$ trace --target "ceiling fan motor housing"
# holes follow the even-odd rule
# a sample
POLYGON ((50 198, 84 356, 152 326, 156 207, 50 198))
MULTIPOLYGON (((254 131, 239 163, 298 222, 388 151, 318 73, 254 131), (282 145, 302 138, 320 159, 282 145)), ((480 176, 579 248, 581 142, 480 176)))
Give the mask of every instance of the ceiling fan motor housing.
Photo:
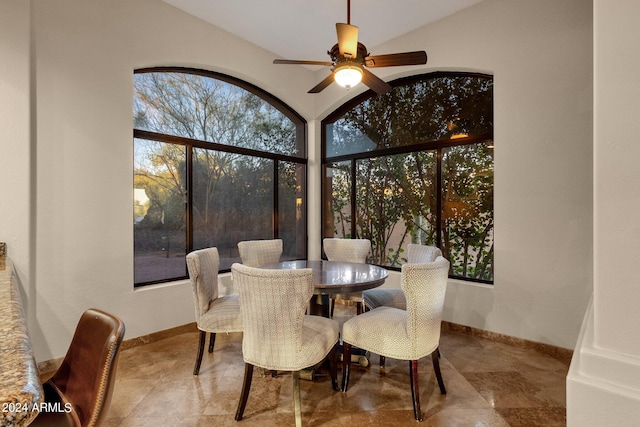
POLYGON ((353 62, 354 60, 362 65, 364 64, 364 58, 369 56, 366 46, 359 42, 358 41, 357 48, 357 53, 356 57, 352 58, 347 57, 341 54, 340 53, 338 44, 335 44, 328 53, 335 65, 338 65, 342 62, 349 60, 353 62))

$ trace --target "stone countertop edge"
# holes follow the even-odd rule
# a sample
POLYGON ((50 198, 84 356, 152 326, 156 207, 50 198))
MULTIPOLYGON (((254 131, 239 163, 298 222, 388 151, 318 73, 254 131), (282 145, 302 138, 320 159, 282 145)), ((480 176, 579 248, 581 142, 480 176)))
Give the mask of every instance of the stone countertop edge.
POLYGON ((38 414, 44 395, 32 349, 22 301, 13 269, 13 263, 5 256, 0 258, 0 334, 1 338, 0 343, 0 426, 20 427, 29 425, 38 414))

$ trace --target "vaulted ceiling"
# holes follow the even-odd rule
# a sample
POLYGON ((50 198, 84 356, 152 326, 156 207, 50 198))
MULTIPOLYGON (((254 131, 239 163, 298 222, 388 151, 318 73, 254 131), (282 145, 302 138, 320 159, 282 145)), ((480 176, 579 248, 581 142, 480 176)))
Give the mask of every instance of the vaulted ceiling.
MULTIPOLYGON (((272 52, 278 57, 290 59, 316 60, 323 61, 328 60, 326 53, 336 42, 335 24, 339 22, 347 23, 347 0, 164 0, 165 2, 272 52)), ((359 27, 359 39, 370 48, 390 40, 477 3, 482 0, 352 0, 350 4, 351 12, 350 16, 351 24, 359 27)), ((375 52, 381 54, 387 52, 375 52)))

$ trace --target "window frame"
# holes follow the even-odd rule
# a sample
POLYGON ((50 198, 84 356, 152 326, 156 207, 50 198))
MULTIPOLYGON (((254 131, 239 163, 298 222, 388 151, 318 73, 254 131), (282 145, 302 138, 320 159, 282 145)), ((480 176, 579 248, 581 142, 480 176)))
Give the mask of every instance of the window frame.
MULTIPOLYGON (((177 145, 184 146, 186 150, 186 171, 187 201, 185 205, 186 218, 185 223, 186 242, 185 255, 194 250, 193 241, 193 212, 191 208, 193 204, 193 149, 197 148, 266 159, 272 161, 274 165, 272 183, 273 187, 272 238, 279 238, 279 162, 287 162, 303 165, 305 169, 302 184, 304 188, 302 192, 304 198, 302 215, 304 224, 308 222, 308 158, 307 121, 288 105, 275 96, 256 86, 238 78, 218 72, 194 68, 164 66, 135 69, 133 74, 152 73, 181 73, 197 75, 222 81, 245 90, 257 96, 279 111, 293 122, 296 128, 296 139, 298 147, 302 148, 298 156, 270 152, 223 144, 145 130, 133 128, 133 144, 138 139, 148 140, 177 145)), ((188 279, 188 273, 184 276, 136 283, 134 278, 134 288, 140 288, 145 286, 188 279)), ((307 225, 304 229, 303 241, 307 242, 308 238, 307 225)), ((308 251, 307 244, 302 247, 306 259, 308 251)), ((221 269, 218 273, 226 273, 231 269, 221 269)), ((134 250, 134 269, 135 267, 135 248, 134 250)))
MULTIPOLYGON (((356 175, 356 162, 359 160, 425 151, 436 151, 436 222, 438 226, 436 230, 436 243, 442 244, 443 223, 442 218, 443 211, 442 190, 442 172, 443 150, 450 147, 470 145, 494 141, 493 126, 491 132, 479 135, 470 135, 466 138, 454 139, 427 140, 418 144, 386 148, 350 154, 327 157, 327 127, 343 117, 348 111, 367 100, 378 95, 370 89, 349 100, 325 117, 321 122, 321 206, 327 205, 327 191, 324 177, 328 167, 335 163, 350 161, 351 174, 350 178, 351 184, 350 209, 353 218, 357 208, 357 198, 355 193, 356 175)), ((436 71, 428 73, 400 78, 387 83, 394 87, 403 86, 429 79, 445 77, 475 77, 493 80, 493 75, 481 73, 436 71)), ((493 284, 494 280, 490 280, 450 275, 450 278, 465 281, 487 284, 493 284)), ((327 220, 324 207, 321 211, 321 236, 325 237, 327 220)), ((351 236, 357 237, 357 221, 351 221, 351 236)), ((400 271, 402 267, 383 266, 389 270, 400 271)))

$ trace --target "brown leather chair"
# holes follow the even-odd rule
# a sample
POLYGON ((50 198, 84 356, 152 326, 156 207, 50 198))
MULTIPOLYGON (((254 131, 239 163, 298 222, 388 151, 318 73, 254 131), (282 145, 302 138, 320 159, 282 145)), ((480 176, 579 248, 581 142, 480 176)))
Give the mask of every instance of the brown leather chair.
POLYGON ((75 426, 79 427, 98 426, 104 421, 111 400, 120 346, 124 336, 125 329, 124 322, 115 316, 97 309, 89 309, 83 313, 78 323, 68 351, 61 365, 50 379, 42 385, 45 393, 44 400, 47 410, 40 412, 31 425, 52 427, 65 426, 75 426))

